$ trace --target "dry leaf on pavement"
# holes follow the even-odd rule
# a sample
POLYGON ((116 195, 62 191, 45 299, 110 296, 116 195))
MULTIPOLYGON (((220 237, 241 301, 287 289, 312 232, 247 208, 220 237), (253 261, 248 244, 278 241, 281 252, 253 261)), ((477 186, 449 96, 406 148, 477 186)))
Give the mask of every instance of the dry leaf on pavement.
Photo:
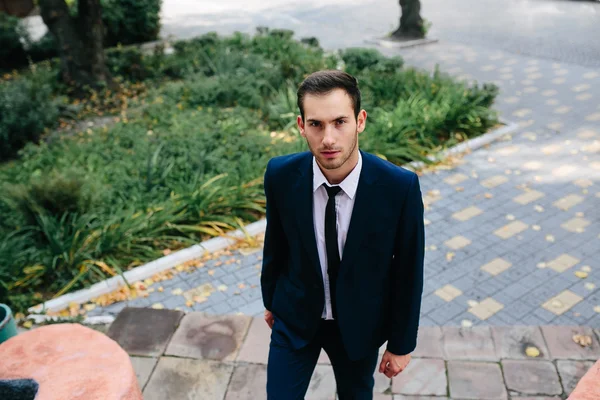
POLYGON ((530 347, 527 347, 525 352, 528 357, 537 357, 541 354, 540 353, 539 349, 533 346, 528 346, 530 347))
POLYGON ((592 338, 588 335, 581 335, 577 334, 572 337, 572 338, 574 342, 578 344, 582 347, 588 347, 592 345, 592 338))

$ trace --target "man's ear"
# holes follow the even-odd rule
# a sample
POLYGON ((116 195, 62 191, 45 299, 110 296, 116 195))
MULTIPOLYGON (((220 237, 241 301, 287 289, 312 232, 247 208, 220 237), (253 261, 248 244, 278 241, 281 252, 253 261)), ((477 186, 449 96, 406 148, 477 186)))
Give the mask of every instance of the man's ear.
POLYGON ((357 117, 357 129, 358 133, 359 133, 363 132, 366 126, 367 114, 367 113, 363 108, 359 113, 357 117))
POLYGON ((297 115, 297 125, 299 130, 302 137, 306 137, 305 135, 304 122, 302 118, 303 117, 299 115, 298 117, 297 115))

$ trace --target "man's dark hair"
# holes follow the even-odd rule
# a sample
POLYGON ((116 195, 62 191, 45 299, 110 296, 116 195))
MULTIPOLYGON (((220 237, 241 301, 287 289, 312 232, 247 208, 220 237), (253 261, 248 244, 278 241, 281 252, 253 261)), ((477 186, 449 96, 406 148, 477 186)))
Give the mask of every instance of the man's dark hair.
POLYGON ((324 70, 312 73, 302 82, 297 92, 297 102, 303 122, 304 120, 304 106, 303 102, 306 94, 321 95, 327 94, 336 89, 343 89, 351 98, 354 110, 355 117, 356 119, 360 111, 361 101, 361 94, 358 85, 357 79, 353 76, 345 72, 337 70, 324 70))

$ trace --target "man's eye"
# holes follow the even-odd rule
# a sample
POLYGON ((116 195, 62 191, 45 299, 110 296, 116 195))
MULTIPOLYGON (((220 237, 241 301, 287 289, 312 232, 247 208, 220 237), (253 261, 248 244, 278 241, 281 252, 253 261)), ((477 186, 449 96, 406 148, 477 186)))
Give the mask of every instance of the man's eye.
POLYGON ((317 127, 321 124, 318 122, 311 122, 310 126, 311 125, 313 127, 317 127))
POLYGON ((337 121, 338 125, 341 125, 345 123, 347 121, 343 120, 339 120, 337 121))

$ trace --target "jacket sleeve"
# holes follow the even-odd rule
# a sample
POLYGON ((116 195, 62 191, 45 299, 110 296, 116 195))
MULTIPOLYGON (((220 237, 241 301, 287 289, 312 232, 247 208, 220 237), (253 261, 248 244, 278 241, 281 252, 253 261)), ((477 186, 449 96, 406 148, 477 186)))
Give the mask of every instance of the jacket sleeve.
POLYGON ((392 282, 391 299, 391 330, 387 346, 387 350, 396 355, 405 355, 411 353, 416 347, 423 287, 424 248, 425 244, 424 223, 424 209, 418 176, 414 173, 398 224, 391 275, 392 282))
POLYGON ((261 287, 264 305, 267 310, 271 309, 276 283, 289 251, 287 241, 284 234, 279 213, 277 207, 273 193, 273 189, 272 171, 273 167, 271 162, 269 162, 264 177, 264 185, 266 200, 266 230, 265 234, 261 278, 261 287))

